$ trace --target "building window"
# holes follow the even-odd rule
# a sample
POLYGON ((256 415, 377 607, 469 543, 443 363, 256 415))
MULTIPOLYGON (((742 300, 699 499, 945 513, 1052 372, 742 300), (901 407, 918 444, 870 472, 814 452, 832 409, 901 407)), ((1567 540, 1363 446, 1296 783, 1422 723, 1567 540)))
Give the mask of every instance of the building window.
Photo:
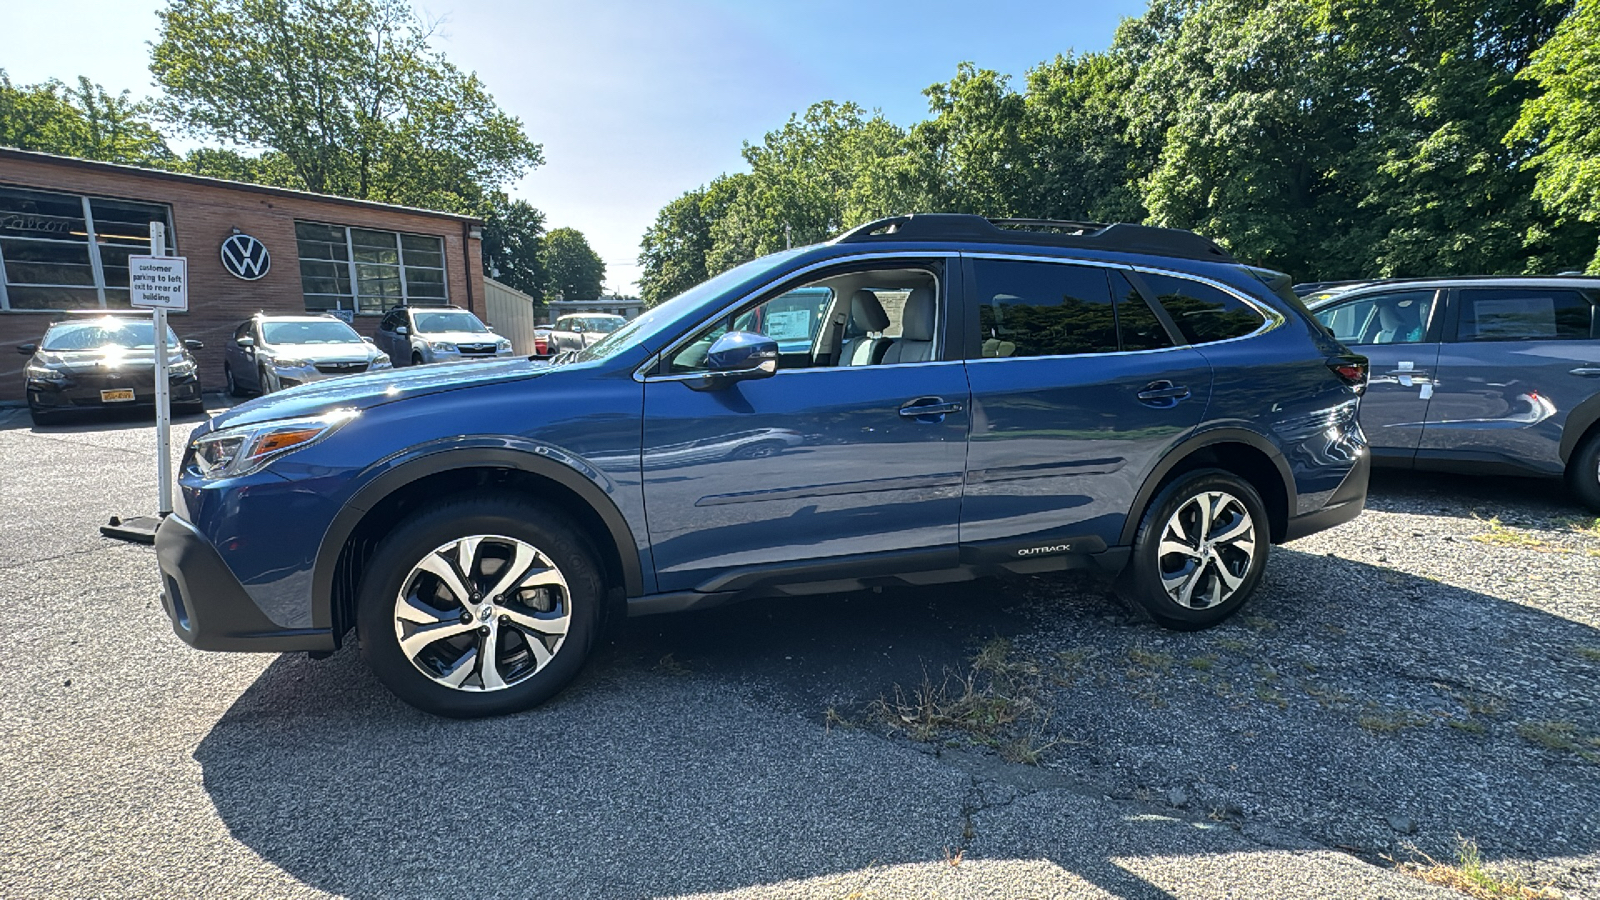
POLYGON ((443 238, 307 222, 295 222, 305 305, 310 311, 353 310, 358 313, 378 314, 400 305, 446 305, 443 238))
POLYGON ((161 205, 5 187, 0 190, 0 310, 128 308, 128 255, 149 252, 149 222, 164 222, 172 234, 170 209, 161 205))

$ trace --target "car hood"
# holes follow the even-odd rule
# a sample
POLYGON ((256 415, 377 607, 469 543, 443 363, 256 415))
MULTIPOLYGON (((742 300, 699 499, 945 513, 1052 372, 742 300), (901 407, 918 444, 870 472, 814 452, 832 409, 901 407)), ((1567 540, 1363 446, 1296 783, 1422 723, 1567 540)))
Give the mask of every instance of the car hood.
POLYGON ((553 370, 550 366, 520 358, 501 362, 469 362, 380 370, 301 385, 255 399, 219 414, 209 424, 209 430, 281 419, 320 415, 336 409, 366 409, 401 399, 484 385, 538 377, 553 370))
POLYGON ((436 332, 420 333, 415 334, 420 339, 428 341, 445 341, 453 343, 465 343, 469 344, 496 343, 501 340, 501 336, 492 332, 485 333, 471 332, 436 332))
POLYGON ((271 356, 295 359, 303 359, 315 361, 364 361, 374 358, 379 352, 376 348, 364 342, 352 342, 340 344, 272 344, 268 352, 271 356))

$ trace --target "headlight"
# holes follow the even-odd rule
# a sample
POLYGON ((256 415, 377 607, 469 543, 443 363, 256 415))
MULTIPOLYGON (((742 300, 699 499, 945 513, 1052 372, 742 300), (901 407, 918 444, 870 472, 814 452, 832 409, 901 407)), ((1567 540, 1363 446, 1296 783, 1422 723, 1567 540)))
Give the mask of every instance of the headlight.
POLYGON ((378 354, 369 361, 369 369, 378 369, 389 368, 393 365, 391 361, 385 354, 378 354))
POLYGON ((26 379, 53 383, 61 383, 67 381, 67 373, 45 366, 41 366, 30 362, 25 368, 26 379))
POLYGON ((500 351, 510 351, 512 348, 512 343, 507 339, 501 338, 497 344, 497 349, 500 351))
POLYGON ((196 372, 197 366, 195 362, 191 360, 183 360, 168 365, 168 372, 169 378, 175 378, 186 377, 192 375, 196 372))
POLYGON ((430 346, 434 351, 441 352, 458 352, 458 348, 456 344, 451 342, 439 341, 441 342, 430 342, 430 346))
POLYGON ((247 475, 257 471, 273 460, 316 443, 359 414, 357 410, 337 410, 321 416, 278 421, 222 430, 204 435, 189 446, 184 463, 185 473, 207 480, 212 480, 247 475))
POLYGON ((286 358, 272 358, 270 361, 275 368, 294 369, 302 368, 310 364, 308 360, 284 357, 286 358))

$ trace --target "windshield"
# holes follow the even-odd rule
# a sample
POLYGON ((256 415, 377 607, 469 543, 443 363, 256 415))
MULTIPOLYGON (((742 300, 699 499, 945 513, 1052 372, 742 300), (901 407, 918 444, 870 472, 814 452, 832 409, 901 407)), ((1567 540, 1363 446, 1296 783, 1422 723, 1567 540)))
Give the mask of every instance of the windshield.
POLYGON ((603 316, 585 317, 580 320, 587 332, 608 333, 614 331, 626 322, 622 317, 603 316))
MULTIPOLYGON (((575 353, 570 361, 583 362, 604 359, 624 350, 638 345, 664 331, 699 305, 745 281, 753 280, 807 249, 803 247, 772 254, 743 264, 720 274, 650 309, 595 343, 575 353)), ((700 324, 692 321, 687 326, 700 324)))
MULTIPOLYGON (((104 318, 86 321, 61 323, 50 326, 43 340, 42 350, 58 352, 92 350, 107 347, 117 347, 127 349, 154 349, 154 326, 152 321, 137 319, 104 318)), ((169 326, 166 336, 168 347, 176 347, 179 341, 169 326)))
POLYGON ((488 333, 488 329, 473 314, 463 311, 452 311, 448 312, 414 312, 413 316, 417 331, 423 333, 455 332, 488 333))
POLYGON ((362 339, 354 329, 342 322, 334 320, 315 321, 263 322, 262 327, 263 338, 267 344, 327 344, 360 343, 362 339))

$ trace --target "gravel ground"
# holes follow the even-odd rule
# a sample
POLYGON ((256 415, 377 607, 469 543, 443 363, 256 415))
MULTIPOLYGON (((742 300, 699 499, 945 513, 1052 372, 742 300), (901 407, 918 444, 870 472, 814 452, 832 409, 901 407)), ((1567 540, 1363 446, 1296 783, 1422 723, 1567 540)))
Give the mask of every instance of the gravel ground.
POLYGON ((1369 513, 1350 526, 1276 549, 1263 592, 1236 622, 1200 635, 1174 635, 1131 621, 1098 583, 1075 577, 1030 578, 768 603, 626 623, 567 693, 530 714, 470 724, 431 719, 392 700, 347 649, 330 659, 194 653, 160 617, 151 550, 100 539, 94 528, 109 515, 148 512, 152 428, 136 421, 32 431, 24 416, 0 410, 0 497, 12 519, 0 534, 0 611, 12 636, 0 658, 0 882, 4 896, 476 896, 651 897, 1457 897, 1397 873, 1383 855, 1453 858, 1458 834, 1476 840, 1490 863, 1578 897, 1600 895, 1600 631, 1600 537, 1573 530, 1578 514, 1552 487, 1455 479, 1379 477, 1369 513), (920 733, 882 712, 928 683, 972 674, 981 695, 1005 693, 1019 718, 990 728, 937 727, 920 733))

